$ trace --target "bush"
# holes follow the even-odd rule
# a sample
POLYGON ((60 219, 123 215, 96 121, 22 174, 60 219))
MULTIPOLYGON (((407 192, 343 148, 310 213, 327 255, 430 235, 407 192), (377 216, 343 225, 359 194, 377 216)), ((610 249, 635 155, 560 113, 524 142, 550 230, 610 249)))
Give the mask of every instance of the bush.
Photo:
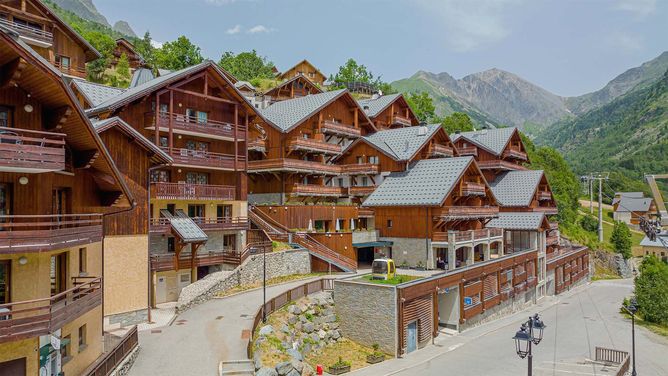
POLYGON ((598 229, 598 220, 592 216, 588 215, 584 216, 580 219, 580 223, 581 227, 587 231, 596 233, 598 229))
POLYGON ((620 254, 625 258, 623 259, 628 259, 632 256, 631 249, 632 242, 631 237, 631 233, 626 223, 620 221, 616 221, 614 226, 610 241, 613 247, 615 252, 620 254))
POLYGON ((658 324, 664 325, 668 325, 668 265, 652 255, 645 257, 640 267, 640 274, 635 280, 635 293, 639 310, 644 320, 658 324))

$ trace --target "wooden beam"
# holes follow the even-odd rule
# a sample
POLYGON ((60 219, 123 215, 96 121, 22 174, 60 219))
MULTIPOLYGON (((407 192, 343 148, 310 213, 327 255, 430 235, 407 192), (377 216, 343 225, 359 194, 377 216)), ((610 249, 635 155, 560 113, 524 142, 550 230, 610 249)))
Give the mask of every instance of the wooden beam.
POLYGON ((27 65, 27 61, 20 57, 11 61, 0 67, 0 88, 7 88, 13 86, 18 86, 18 82, 21 76, 24 69, 27 65))
POLYGON ((76 169, 89 169, 95 161, 99 156, 99 150, 95 149, 90 150, 82 151, 75 151, 73 154, 73 167, 76 169))
POLYGON ((238 104, 238 102, 237 102, 222 98, 203 94, 182 89, 170 88, 173 91, 193 96, 207 99, 220 102, 232 104, 238 104))
POLYGON ((48 111, 45 117, 44 128, 48 130, 61 129, 73 112, 72 107, 68 106, 64 106, 54 110, 48 111))

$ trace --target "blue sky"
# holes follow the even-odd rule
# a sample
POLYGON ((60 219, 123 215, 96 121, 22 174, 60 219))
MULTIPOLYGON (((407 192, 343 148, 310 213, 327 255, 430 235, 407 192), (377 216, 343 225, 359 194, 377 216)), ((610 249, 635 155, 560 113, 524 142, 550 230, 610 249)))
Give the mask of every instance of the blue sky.
POLYGON ((329 0, 94 0, 97 7, 112 23, 120 19, 127 20, 139 35, 148 29, 157 41, 170 41, 184 34, 201 47, 205 56, 217 61, 224 50, 237 52, 254 49, 271 59, 279 69, 286 69, 305 57, 327 74, 332 73, 351 56, 387 81, 408 77, 418 71, 447 72, 457 78, 494 67, 510 71, 559 95, 578 95, 601 88, 611 79, 625 70, 657 56, 668 48, 668 1, 654 0, 329 0))

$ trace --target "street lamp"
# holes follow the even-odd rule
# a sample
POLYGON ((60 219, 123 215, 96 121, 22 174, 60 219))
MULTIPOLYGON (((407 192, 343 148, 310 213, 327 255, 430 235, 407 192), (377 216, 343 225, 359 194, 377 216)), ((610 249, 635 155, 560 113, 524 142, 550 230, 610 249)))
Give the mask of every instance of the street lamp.
POLYGON ((635 349, 635 314, 637 311, 637 302, 635 298, 632 298, 628 306, 622 306, 631 315, 632 321, 632 371, 631 376, 637 376, 635 361, 636 360, 635 349))
POLYGON ((543 331, 546 326, 540 318, 538 314, 533 315, 535 316, 529 317, 528 321, 522 324, 519 331, 517 331, 514 337, 516 348, 516 352, 522 359, 528 356, 528 375, 532 376, 532 345, 538 345, 541 341, 543 337, 543 331))
POLYGON ((263 258, 263 298, 262 315, 262 319, 263 323, 266 323, 267 318, 266 317, 266 250, 263 246, 262 248, 263 258))

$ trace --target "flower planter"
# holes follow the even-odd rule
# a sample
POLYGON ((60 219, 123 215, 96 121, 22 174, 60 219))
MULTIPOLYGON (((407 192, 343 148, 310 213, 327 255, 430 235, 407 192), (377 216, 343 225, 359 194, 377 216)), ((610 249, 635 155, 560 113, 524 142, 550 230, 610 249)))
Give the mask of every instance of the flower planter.
POLYGON ((347 365, 343 366, 330 366, 328 370, 328 373, 332 375, 338 375, 350 372, 351 368, 351 366, 347 365))
POLYGON ((385 355, 383 354, 377 354, 379 355, 373 354, 369 354, 371 355, 367 355, 366 359, 367 363, 372 364, 380 363, 381 362, 385 360, 385 355))

